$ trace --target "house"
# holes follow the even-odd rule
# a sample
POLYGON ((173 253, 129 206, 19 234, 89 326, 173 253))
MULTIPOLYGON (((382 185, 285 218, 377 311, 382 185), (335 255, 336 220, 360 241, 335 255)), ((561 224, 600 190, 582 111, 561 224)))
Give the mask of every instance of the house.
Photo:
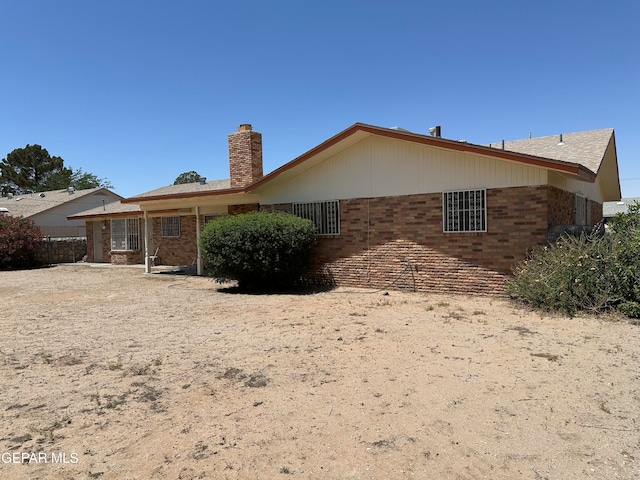
POLYGON ((628 213, 629 206, 640 202, 640 197, 630 197, 628 198, 622 198, 618 201, 605 202, 603 205, 603 215, 605 223, 611 218, 620 213, 628 213))
POLYGON ((112 213, 93 210, 72 217, 87 220, 87 232, 101 232, 103 252, 89 252, 89 259, 101 258, 116 263, 146 263, 146 272, 152 271, 149 257, 156 254, 164 265, 194 265, 201 274, 204 268, 198 249, 200 230, 214 216, 247 212, 260 209, 283 210, 315 221, 318 241, 313 256, 314 272, 330 277, 336 284, 380 288, 413 288, 425 291, 491 293, 503 292, 505 278, 533 246, 546 243, 550 231, 578 225, 588 227, 602 220, 602 202, 619 200, 620 192, 614 130, 607 129, 483 145, 441 138, 439 126, 430 135, 357 123, 265 176, 262 172, 262 136, 246 124, 229 136, 230 179, 164 187, 122 200, 119 206, 133 210, 112 213))
POLYGON ((67 216, 95 207, 102 207, 123 198, 105 188, 96 188, 77 190, 72 188, 66 189, 40 192, 17 195, 10 194, 0 198, 0 212, 14 216, 28 218, 38 225, 45 236, 56 237, 85 237, 85 221, 76 219, 68 219, 67 216))

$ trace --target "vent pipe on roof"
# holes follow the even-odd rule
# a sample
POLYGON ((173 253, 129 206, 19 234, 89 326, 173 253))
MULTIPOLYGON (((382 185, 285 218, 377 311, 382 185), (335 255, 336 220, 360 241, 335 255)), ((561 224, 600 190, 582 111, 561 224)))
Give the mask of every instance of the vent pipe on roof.
POLYGON ((437 126, 429 128, 429 132, 431 136, 438 138, 441 138, 441 126, 437 126))
POLYGON ((557 143, 557 146, 563 146, 566 144, 563 141, 563 134, 560 134, 559 139, 559 143, 557 143))
POLYGON ((505 140, 502 140, 501 145, 502 150, 505 150, 505 140))

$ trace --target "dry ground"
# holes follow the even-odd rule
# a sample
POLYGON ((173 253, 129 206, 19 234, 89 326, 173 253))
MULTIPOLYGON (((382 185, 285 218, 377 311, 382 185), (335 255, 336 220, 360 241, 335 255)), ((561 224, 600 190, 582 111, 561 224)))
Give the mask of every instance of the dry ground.
POLYGON ((147 275, 134 268, 94 268, 87 266, 60 266, 48 269, 0 273, 0 416, 1 479, 396 479, 640 479, 640 327, 613 319, 541 317, 501 299, 392 292, 338 291, 301 296, 228 294, 207 278, 147 275), (10 463, 24 453, 40 461, 10 463))

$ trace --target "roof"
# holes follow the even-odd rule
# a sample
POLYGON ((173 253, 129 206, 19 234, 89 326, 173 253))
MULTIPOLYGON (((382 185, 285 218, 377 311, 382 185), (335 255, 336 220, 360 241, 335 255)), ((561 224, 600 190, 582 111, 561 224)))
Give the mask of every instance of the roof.
POLYGON ((640 197, 629 197, 627 198, 623 198, 619 201, 615 202, 604 202, 603 207, 603 217, 608 218, 612 217, 619 213, 628 213, 628 206, 636 203, 640 203, 640 197))
POLYGON ((66 218, 71 219, 85 219, 106 216, 110 216, 110 217, 122 215, 123 216, 131 216, 131 214, 142 214, 142 212, 137 204, 124 204, 120 201, 116 201, 84 211, 76 214, 70 215, 66 218))
POLYGON ((31 217, 47 211, 69 202, 82 203, 82 198, 92 194, 99 194, 102 192, 121 198, 122 197, 102 187, 96 187, 96 188, 77 190, 71 193, 66 189, 41 192, 19 195, 14 195, 11 197, 0 197, 0 207, 6 208, 11 216, 31 217))
MULTIPOLYGON (((514 151, 519 146, 514 144, 514 150, 505 150, 494 148, 490 145, 480 145, 428 135, 413 133, 403 129, 378 127, 361 123, 357 123, 267 175, 253 184, 246 187, 247 192, 256 189, 280 176, 293 176, 299 167, 313 159, 321 159, 326 158, 337 148, 343 148, 371 135, 376 135, 414 143, 490 157, 544 168, 570 175, 585 181, 594 182, 599 165, 594 159, 598 155, 591 155, 589 165, 568 160, 561 158, 557 155, 553 157, 547 156, 552 152, 542 149, 531 149, 527 151, 514 151)), ((608 143, 600 141, 596 147, 602 147, 599 162, 603 157, 608 143)), ((541 147, 549 141, 539 143, 541 147)), ((571 159, 575 159, 579 155, 572 155, 571 159)), ((608 130, 612 135, 613 129, 608 130)), ((577 138, 571 140, 577 142, 577 138)))
POLYGON ((130 197, 130 199, 143 199, 149 197, 153 197, 170 195, 195 193, 194 194, 230 189, 230 179, 224 179, 220 180, 215 180, 204 183, 196 182, 161 187, 147 192, 130 197))
MULTIPOLYGON (((560 135, 556 135, 504 142, 505 151, 515 152, 583 165, 591 171, 597 174, 600 168, 604 154, 614 133, 612 128, 562 134, 562 142, 560 142, 560 135)), ((489 144, 492 148, 502 149, 502 142, 489 144)))
POLYGON ((452 150, 534 166, 558 172, 583 181, 594 182, 603 160, 609 144, 613 137, 613 129, 563 134, 564 146, 558 146, 559 136, 552 136, 506 142, 504 151, 501 144, 480 145, 423 134, 418 134, 399 128, 386 128, 360 123, 356 123, 305 153, 266 175, 252 184, 239 188, 230 188, 229 180, 218 180, 201 184, 197 182, 186 184, 163 187, 125 199, 122 203, 136 203, 157 200, 253 193, 258 193, 264 186, 277 179, 285 180, 369 136, 374 135, 445 149, 452 150))

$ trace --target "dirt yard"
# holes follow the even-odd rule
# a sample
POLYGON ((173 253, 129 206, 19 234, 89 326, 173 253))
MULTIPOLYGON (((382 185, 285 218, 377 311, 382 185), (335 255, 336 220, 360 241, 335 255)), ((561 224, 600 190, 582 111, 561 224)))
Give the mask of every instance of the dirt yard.
POLYGON ((33 271, 0 272, 0 410, 2 417, 0 479, 364 479, 640 479, 640 326, 616 319, 540 317, 501 299, 407 293, 340 290, 310 295, 251 295, 224 293, 211 279, 162 274, 144 275, 140 269, 61 266, 33 271))

